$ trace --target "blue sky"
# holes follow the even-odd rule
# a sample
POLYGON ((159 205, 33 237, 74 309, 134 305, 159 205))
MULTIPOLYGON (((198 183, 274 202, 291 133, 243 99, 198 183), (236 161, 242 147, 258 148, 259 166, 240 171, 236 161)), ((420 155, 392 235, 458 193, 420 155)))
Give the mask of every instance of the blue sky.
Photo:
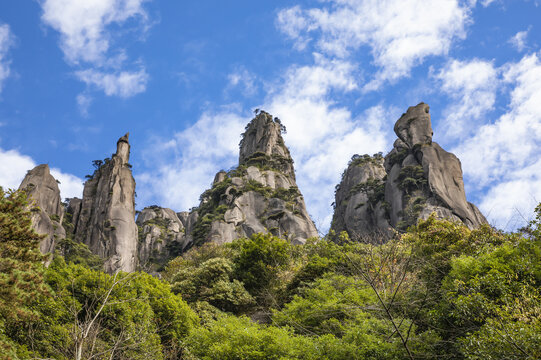
POLYGON ((287 128, 286 142, 294 157, 298 183, 317 226, 324 232, 330 223, 334 189, 351 155, 389 151, 395 138, 391 128, 407 107, 423 101, 430 105, 436 141, 461 159, 468 200, 475 202, 494 225, 508 230, 524 224, 541 198, 541 7, 539 1, 451 0, 191 1, 123 0, 55 0, 19 1, 1 0, 0 5, 0 186, 16 188, 27 170, 40 163, 48 163, 61 183, 62 197, 81 196, 84 176, 92 172, 91 160, 107 158, 115 150, 116 140, 129 130, 132 147, 131 161, 137 184, 137 208, 157 204, 181 211, 197 205, 200 193, 207 188, 218 170, 232 168, 237 162, 239 137, 255 108, 262 108, 280 118, 287 128))

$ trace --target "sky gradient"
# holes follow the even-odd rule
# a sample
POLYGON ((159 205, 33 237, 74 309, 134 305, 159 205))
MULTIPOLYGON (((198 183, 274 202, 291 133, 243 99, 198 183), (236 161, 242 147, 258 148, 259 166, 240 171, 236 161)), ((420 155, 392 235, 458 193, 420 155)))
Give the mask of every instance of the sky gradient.
POLYGON ((491 224, 508 231, 524 225, 541 199, 541 6, 538 0, 464 0, 385 0, 255 1, 72 0, 6 1, 0 1, 0 186, 16 188, 28 170, 39 163, 48 163, 59 180, 63 197, 81 196, 84 177, 92 172, 92 160, 105 158, 115 151, 117 138, 130 131, 131 161, 137 185, 137 209, 154 204, 182 211, 198 205, 198 197, 210 184, 216 172, 237 165, 240 135, 258 107, 280 118, 287 128, 285 140, 294 158, 298 184, 312 218, 323 233, 331 223, 334 188, 352 155, 390 151, 394 139, 393 124, 408 107, 423 101, 431 106, 434 140, 461 159, 468 200, 478 205, 491 224))

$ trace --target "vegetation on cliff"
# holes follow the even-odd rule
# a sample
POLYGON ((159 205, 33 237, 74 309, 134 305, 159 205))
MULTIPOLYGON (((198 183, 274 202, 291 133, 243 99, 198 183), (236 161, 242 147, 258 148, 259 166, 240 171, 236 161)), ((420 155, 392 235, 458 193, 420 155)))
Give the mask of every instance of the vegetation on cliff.
POLYGON ((258 234, 221 245, 209 243, 192 249, 169 263, 159 279, 140 272, 109 274, 90 268, 92 261, 83 262, 85 251, 64 258, 58 253, 50 266, 45 268, 38 250, 40 237, 30 230, 30 212, 24 209, 26 196, 18 192, 2 193, 0 197, 0 249, 2 270, 0 300, 0 358, 7 359, 53 358, 58 359, 449 359, 535 359, 541 356, 541 205, 536 208, 536 218, 520 233, 504 233, 484 225, 472 231, 462 224, 429 218, 409 228, 407 232, 384 243, 362 243, 350 241, 346 233, 338 235, 336 242, 315 238, 296 246, 269 234, 258 234))

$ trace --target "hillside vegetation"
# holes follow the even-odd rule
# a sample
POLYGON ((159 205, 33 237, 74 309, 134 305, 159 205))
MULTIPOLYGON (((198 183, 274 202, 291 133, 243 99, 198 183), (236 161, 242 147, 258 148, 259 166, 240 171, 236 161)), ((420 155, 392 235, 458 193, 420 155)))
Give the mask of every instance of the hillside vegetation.
POLYGON ((310 239, 303 245, 295 245, 269 234, 258 234, 221 245, 210 243, 195 247, 167 264, 159 279, 142 272, 107 274, 95 268, 89 252, 79 251, 75 257, 57 252, 50 266, 46 268, 39 250, 40 237, 30 227, 31 211, 25 210, 26 194, 18 192, 0 190, 0 358, 6 359, 442 359, 541 359, 541 205, 537 207, 534 220, 518 233, 503 233, 485 224, 472 231, 461 224, 430 218, 385 242, 373 234, 353 243, 345 233, 310 239))

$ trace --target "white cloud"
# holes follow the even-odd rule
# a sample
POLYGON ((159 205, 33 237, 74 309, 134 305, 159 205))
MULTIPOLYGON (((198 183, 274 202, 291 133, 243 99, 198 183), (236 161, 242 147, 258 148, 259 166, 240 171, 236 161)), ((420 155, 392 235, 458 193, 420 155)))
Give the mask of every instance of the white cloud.
POLYGON ((480 124, 484 120, 483 116, 495 106, 496 94, 499 84, 499 72, 491 62, 477 59, 468 61, 463 61, 453 60, 448 62, 446 66, 437 73, 434 77, 441 83, 441 90, 454 100, 443 112, 444 118, 439 124, 438 133, 452 139, 463 138, 469 135, 478 128, 480 124))
POLYGON ((526 39, 529 32, 529 28, 528 30, 524 31, 517 32, 514 36, 510 38, 508 42, 520 52, 522 52, 526 47, 526 39))
MULTIPOLYGON (((90 69, 75 72, 77 77, 88 85, 94 86, 104 91, 106 95, 113 95, 125 98, 132 96, 145 91, 149 76, 144 69, 134 72, 123 71, 118 73, 106 73, 90 69)), ((81 105, 79 97, 78 100, 79 105, 81 105)), ((83 102, 83 105, 88 105, 83 102)))
POLYGON ((365 90, 373 90, 378 88, 386 81, 394 81, 409 74, 412 67, 422 62, 425 57, 430 56, 447 54, 453 41, 465 37, 465 28, 470 20, 470 7, 475 4, 471 2, 465 3, 458 0, 437 0, 433 1, 413 0, 326 0, 322 8, 302 9, 298 6, 280 11, 277 18, 277 26, 289 37, 295 41, 295 46, 300 49, 306 48, 309 43, 315 41, 315 46, 325 54, 342 58, 348 57, 352 51, 358 50, 361 46, 369 46, 374 64, 380 69, 373 80, 365 85, 365 90))
POLYGON ((63 173, 60 169, 56 168, 51 168, 51 172, 52 176, 60 182, 59 186, 62 200, 66 198, 71 198, 75 197, 82 198, 84 184, 83 180, 71 174, 63 173))
POLYGON ((145 152, 145 164, 151 170, 136 176, 138 187, 138 202, 148 205, 152 198, 159 201, 160 206, 170 207, 178 211, 188 210, 190 207, 199 205, 199 197, 203 191, 209 188, 216 173, 225 166, 230 167, 238 163, 238 144, 246 122, 246 117, 239 115, 241 111, 238 107, 232 106, 216 111, 206 111, 193 126, 175 134, 171 139, 153 139, 145 152))
POLYGON ((7 58, 8 53, 13 44, 13 36, 10 29, 9 25, 5 24, 0 24, 0 93, 2 90, 3 84, 5 80, 9 77, 10 73, 10 62, 7 58))
POLYGON ((231 73, 227 76, 229 84, 227 85, 226 91, 233 88, 240 88, 241 92, 246 96, 251 96, 255 95, 258 89, 257 86, 257 77, 242 66, 231 73))
POLYGON ((43 10, 42 21, 62 34, 60 45, 68 61, 72 63, 77 63, 81 61, 99 64, 107 60, 107 53, 111 47, 112 36, 107 27, 113 24, 121 25, 131 18, 140 17, 145 23, 147 16, 142 6, 143 0, 45 0, 40 2, 43 10))
POLYGON ((454 151, 461 158, 466 177, 479 189, 486 188, 490 189, 481 202, 481 210, 491 215, 498 225, 505 226, 510 212, 515 208, 524 214, 531 214, 533 210, 532 198, 541 201, 541 188, 539 155, 541 151, 541 62, 537 54, 525 56, 519 62, 505 65, 502 69, 503 81, 513 87, 510 94, 510 103, 507 111, 496 122, 483 125, 474 136, 459 144, 454 151), (519 186, 514 190, 513 186, 519 186), (515 204, 514 208, 509 204, 515 204))
POLYGON ((87 94, 78 94, 76 98, 76 99, 79 109, 80 112, 83 117, 88 117, 88 111, 92 101, 92 97, 87 94))
MULTIPOLYGON (((4 150, 0 149, 0 185, 5 189, 17 189, 28 171, 32 169, 37 165, 31 157, 22 154, 15 150, 4 150)), ((83 189, 83 181, 74 175, 64 173, 59 169, 55 168, 51 168, 51 174, 60 182, 59 186, 62 198, 71 197, 81 197, 83 189)))
POLYGON ((115 41, 124 31, 126 26, 132 26, 135 22, 143 32, 148 25, 148 16, 143 7, 144 0, 41 0, 40 4, 43 10, 42 21, 60 33, 60 46, 68 63, 74 66, 87 68, 83 70, 76 71, 76 76, 88 85, 96 86, 110 96, 130 97, 145 91, 148 76, 144 68, 140 67, 140 71, 131 71, 121 70, 128 59, 125 49, 117 46, 115 41))

